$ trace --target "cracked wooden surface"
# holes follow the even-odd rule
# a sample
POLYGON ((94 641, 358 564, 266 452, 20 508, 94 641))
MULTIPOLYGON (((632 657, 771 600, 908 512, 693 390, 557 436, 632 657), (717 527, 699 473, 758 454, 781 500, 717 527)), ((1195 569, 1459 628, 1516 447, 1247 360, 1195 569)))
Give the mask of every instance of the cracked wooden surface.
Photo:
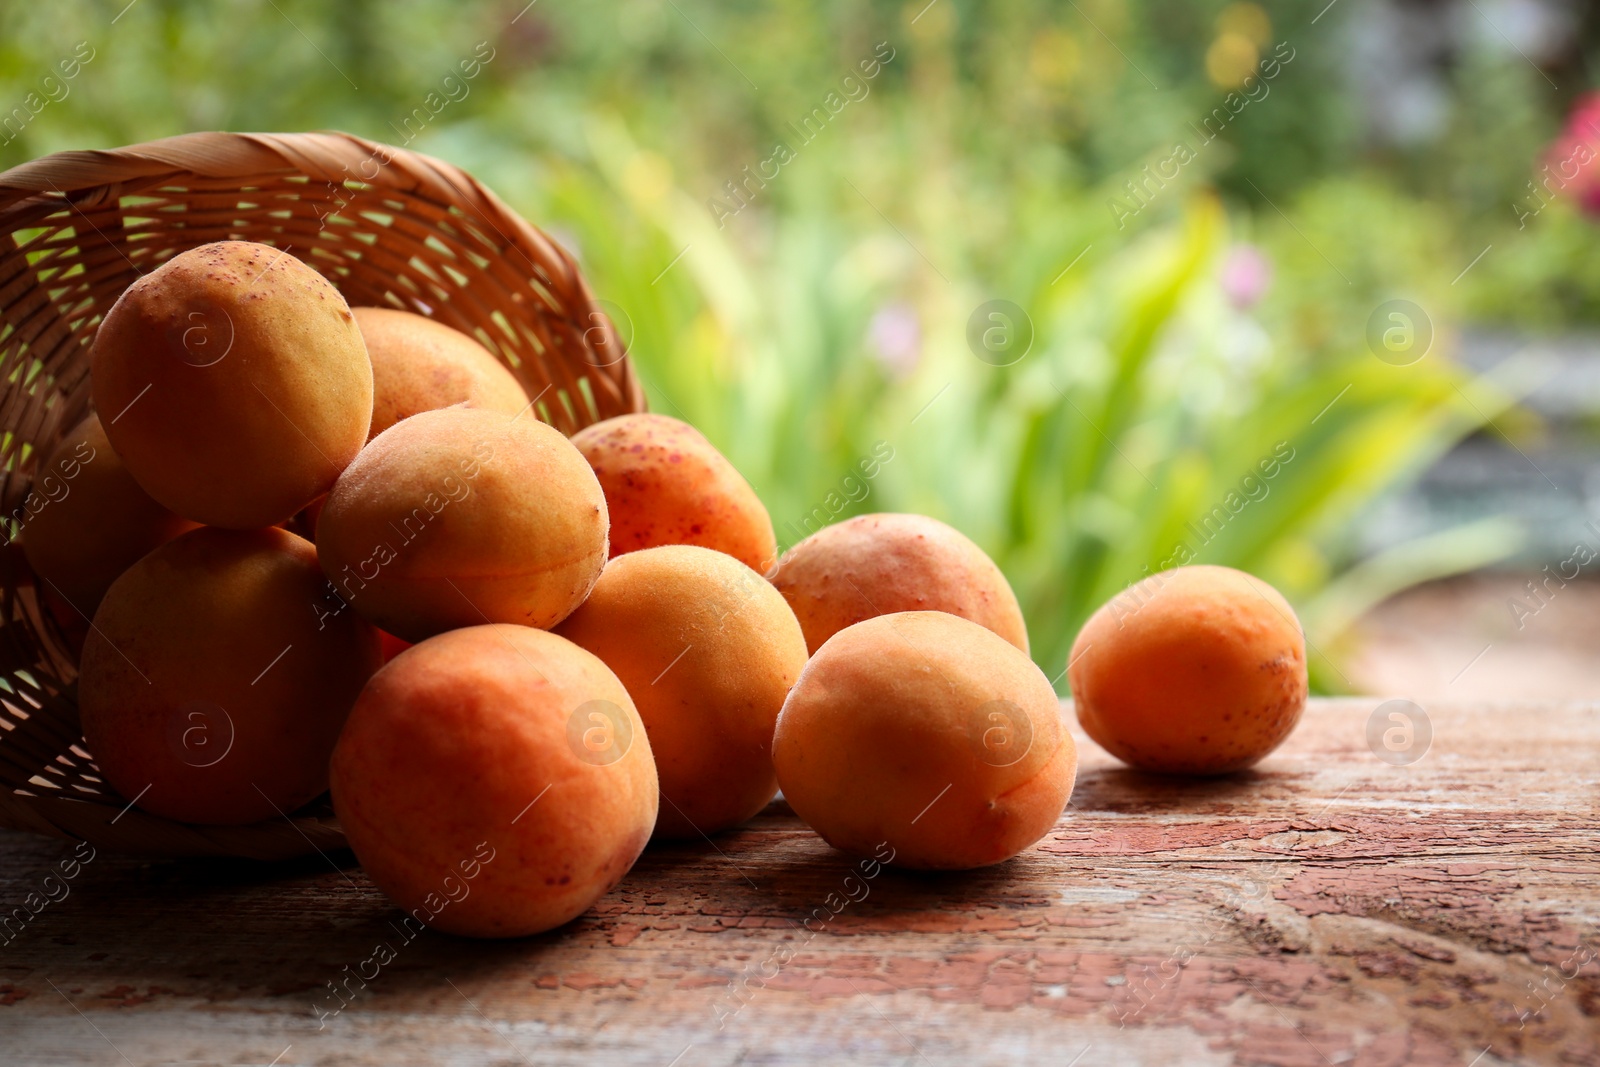
POLYGON ((588 915, 560 931, 516 943, 472 943, 426 932, 407 942, 393 911, 345 856, 286 865, 151 863, 99 854, 62 879, 71 844, 0 833, 0 904, 9 912, 33 893, 57 897, 0 940, 0 1061, 8 1064, 620 1064, 667 1067, 749 1064, 1358 1065, 1600 1065, 1600 706, 1431 706, 1432 749, 1412 766, 1383 764, 1367 750, 1366 725, 1376 700, 1315 701, 1295 736, 1253 773, 1221 781, 1167 782, 1125 771, 1079 735, 1083 764, 1071 807, 1051 834, 1016 861, 980 872, 930 875, 852 866, 776 804, 744 830, 696 845, 649 850, 629 877, 588 915))

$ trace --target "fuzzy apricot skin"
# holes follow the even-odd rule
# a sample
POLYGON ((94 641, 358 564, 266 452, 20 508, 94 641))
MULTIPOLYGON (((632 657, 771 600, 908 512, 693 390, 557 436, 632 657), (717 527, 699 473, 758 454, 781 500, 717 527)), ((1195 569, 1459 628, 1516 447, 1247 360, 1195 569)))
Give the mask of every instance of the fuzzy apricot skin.
POLYGON ((855 517, 822 529, 792 547, 779 562, 772 581, 794 610, 813 653, 838 631, 874 616, 904 611, 933 610, 951 613, 984 626, 1026 653, 1029 647, 1026 625, 1014 593, 999 568, 974 542, 943 522, 917 514, 881 513, 855 517))
POLYGON ((113 583, 97 613, 82 656, 79 699, 84 736, 103 776, 118 792, 146 811, 183 822, 232 825, 274 819, 303 805, 327 788, 329 756, 356 695, 380 664, 378 633, 351 611, 320 618, 312 606, 321 599, 326 584, 311 544, 280 528, 246 531, 201 528, 180 536, 147 555, 113 583))
POLYGON ((760 575, 727 554, 696 546, 671 545, 641 550, 612 559, 588 598, 556 631, 595 654, 614 671, 633 696, 650 739, 660 779, 661 813, 655 830, 658 838, 695 838, 741 824, 764 808, 778 789, 770 750, 776 717, 807 658, 803 634, 785 602, 760 575))
POLYGON ((667 544, 691 544, 725 552, 759 573, 766 574, 776 560, 776 542, 769 514, 749 484, 698 430, 684 422, 658 414, 642 413, 619 416, 587 427, 571 439, 592 466, 606 494, 612 517, 611 556, 667 544))
POLYGON ((1088 735, 1118 759, 1143 770, 1180 775, 1220 775, 1252 766, 1281 744, 1299 722, 1309 692, 1304 638, 1292 608, 1272 586, 1241 571, 1219 566, 1195 565, 1165 571, 1142 580, 1100 608, 1085 625, 1072 646, 1068 676, 1079 720, 1088 735))
MULTIPOLYGON (((626 689, 599 659, 559 636, 529 628, 504 624, 457 629, 405 650, 375 675, 356 703, 332 759, 332 800, 351 847, 371 878, 392 901, 420 922, 448 933, 481 938, 519 937, 554 928, 583 913, 627 873, 647 842, 657 814, 657 780, 649 741, 626 689), (628 744, 602 760, 581 757, 587 707, 604 707, 616 726, 626 720, 628 744)), ((623 744, 620 730, 608 742, 623 744)))
POLYGON ((459 404, 515 415, 528 406, 528 397, 518 381, 485 347, 471 337, 425 316, 390 308, 358 307, 352 309, 374 371, 374 398, 369 440, 403 419, 419 413, 459 404))
POLYGON ((1062 812, 1074 784, 1078 758, 1051 684, 1025 654, 984 627, 945 612, 919 611, 878 616, 840 631, 811 657, 777 718, 773 757, 783 795, 794 811, 834 847, 853 854, 882 856, 885 844, 901 866, 926 869, 966 869, 996 864, 1018 854, 1048 832, 1062 812))
POLYGON ((66 434, 36 473, 20 537, 25 557, 44 589, 72 610, 68 617, 92 618, 106 592, 115 579, 150 551, 196 526, 161 506, 139 487, 109 443, 98 417, 91 415, 66 434))
POLYGON ((412 643, 457 627, 500 621, 548 629, 565 617, 588 595, 606 561, 608 519, 605 497, 586 461, 558 431, 532 417, 458 407, 421 413, 398 423, 372 441, 337 481, 317 519, 317 551, 337 594, 382 629, 412 643))
POLYGON ((372 411, 373 377, 362 338, 346 302, 334 286, 295 257, 263 245, 231 241, 201 246, 178 255, 127 287, 101 323, 90 351, 94 399, 112 445, 138 483, 160 504, 197 523, 241 529, 269 526, 287 519, 328 488, 365 443, 372 411))

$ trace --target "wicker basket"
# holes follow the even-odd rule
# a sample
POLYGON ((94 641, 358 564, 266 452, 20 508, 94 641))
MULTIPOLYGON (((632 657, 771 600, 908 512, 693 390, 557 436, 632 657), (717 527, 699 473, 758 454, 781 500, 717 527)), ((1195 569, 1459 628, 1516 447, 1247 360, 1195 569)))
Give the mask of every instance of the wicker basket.
MULTIPOLYGON (((467 174, 438 160, 338 133, 280 135, 199 133, 114 150, 61 153, 0 173, 0 357, 5 375, 0 410, 0 508, 12 516, 28 497, 34 466, 90 410, 89 345, 105 312, 132 281, 182 250, 216 240, 245 239, 286 249, 333 281, 352 305, 384 305, 419 312, 475 337, 507 364, 535 399, 538 416, 568 434, 592 422, 645 407, 621 342, 567 253, 467 174)), ((284 819, 243 827, 202 827, 170 822, 135 809, 102 782, 82 741, 74 695, 75 659, 53 616, 41 612, 25 562, 12 543, 0 560, 0 825, 89 842, 111 850, 170 856, 225 855, 272 859, 342 847, 344 838, 325 800, 284 819)))

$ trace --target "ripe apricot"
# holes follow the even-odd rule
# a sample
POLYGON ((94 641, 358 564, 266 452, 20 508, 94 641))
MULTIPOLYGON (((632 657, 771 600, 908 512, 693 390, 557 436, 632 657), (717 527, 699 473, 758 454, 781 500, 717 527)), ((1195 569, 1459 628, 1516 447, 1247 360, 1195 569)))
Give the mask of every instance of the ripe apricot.
POLYGON ((525 627, 501 624, 456 629, 408 649, 378 671, 358 699, 332 758, 332 800, 352 848, 370 877, 388 897, 420 922, 446 932, 475 937, 518 937, 553 928, 583 913, 627 873, 650 837, 657 811, 657 780, 649 741, 626 689, 599 659, 559 636, 525 627))
POLYGON ((725 552, 764 575, 776 559, 776 544, 770 517, 751 486, 697 429, 679 420, 657 414, 639 413, 615 417, 585 428, 571 439, 593 468, 605 492, 612 518, 611 556, 667 544, 691 544, 725 552))
POLYGON ((85 621, 92 618, 111 582, 151 550, 196 526, 155 502, 139 487, 109 443, 98 418, 93 414, 66 433, 35 474, 33 487, 20 515, 20 538, 25 557, 44 589, 85 621))
POLYGON ((929 517, 913 514, 881 513, 855 517, 822 529, 792 547, 780 560, 772 581, 794 610, 813 653, 838 631, 875 616, 904 611, 935 610, 959 616, 986 627, 1026 653, 1029 647, 1026 625, 1014 593, 999 568, 977 545, 951 526, 929 517))
POLYGON ((328 787, 328 758, 355 697, 380 663, 378 633, 351 611, 320 618, 316 608, 326 584, 311 544, 278 527, 246 531, 199 528, 166 543, 133 565, 112 584, 97 612, 82 657, 79 700, 84 736, 103 776, 117 791, 146 810, 181 822, 239 825, 276 817, 304 805, 328 787))
POLYGON ((1061 720, 1059 704, 1050 683, 1025 654, 984 627, 945 612, 917 611, 877 616, 840 631, 812 655, 777 720, 773 752, 780 788, 792 809, 834 847, 854 854, 883 856, 883 846, 892 849, 895 862, 913 868, 964 869, 1000 863, 1027 848, 1053 827, 1071 793, 1077 766, 1076 746, 1061 720))
POLYGON ((462 403, 515 416, 528 406, 528 396, 513 374, 478 341, 426 316, 391 308, 359 307, 352 309, 372 365, 374 384, 373 411, 369 439, 410 415, 462 403))
POLYGON ((344 298, 327 280, 293 256, 260 244, 226 240, 182 252, 127 287, 100 324, 90 352, 94 399, 110 441, 137 482, 159 503, 194 522, 243 529, 283 522, 328 488, 365 443, 372 411, 373 375, 358 328, 344 298))
POLYGON ((589 592, 605 564, 608 522, 605 496, 585 460, 559 432, 528 414, 515 417, 492 411, 455 407, 412 415, 375 438, 339 478, 316 521, 317 551, 336 593, 381 628, 412 643, 449 629, 493 621, 548 628, 567 616, 589 592))
POLYGON ((1157 573, 1128 588, 1099 609, 1081 629, 1070 654, 1068 676, 1079 720, 1087 734, 1118 759, 1142 769, 1173 774, 1216 775, 1252 766, 1283 742, 1299 721, 1309 692, 1304 638, 1292 608, 1272 586, 1241 571, 1214 565, 1191 565, 1157 573))
POLYGON ((758 574, 729 555, 697 546, 673 545, 641 550, 614 558, 607 566, 586 601, 556 631, 600 657, 632 693, 655 755, 662 797, 656 837, 696 837, 737 825, 759 812, 777 791, 770 750, 775 720, 807 657, 804 638, 784 599, 758 574))

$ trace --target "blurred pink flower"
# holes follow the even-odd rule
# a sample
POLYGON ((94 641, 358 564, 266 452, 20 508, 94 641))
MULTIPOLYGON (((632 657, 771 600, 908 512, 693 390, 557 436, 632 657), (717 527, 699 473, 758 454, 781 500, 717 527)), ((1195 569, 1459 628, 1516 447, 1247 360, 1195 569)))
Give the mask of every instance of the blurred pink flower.
POLYGON ((868 337, 875 357, 894 378, 906 377, 914 371, 920 359, 921 339, 920 324, 914 308, 906 302, 893 302, 882 307, 872 316, 868 328, 868 337))
POLYGON ((1568 133, 1579 133, 1591 137, 1600 137, 1600 92, 1591 92, 1579 98, 1573 107, 1568 119, 1566 128, 1568 133))
POLYGON ((1242 243, 1233 246, 1228 253, 1221 270, 1220 283, 1225 296, 1234 307, 1240 310, 1247 310, 1258 302, 1270 286, 1272 278, 1272 267, 1264 252, 1255 245, 1242 243))
POLYGON ((1560 192, 1572 197, 1584 213, 1593 216, 1600 216, 1600 163, 1600 93, 1587 93, 1575 103, 1562 134, 1555 139, 1546 151, 1544 163, 1538 175, 1534 194, 1542 203, 1544 191, 1560 192))

